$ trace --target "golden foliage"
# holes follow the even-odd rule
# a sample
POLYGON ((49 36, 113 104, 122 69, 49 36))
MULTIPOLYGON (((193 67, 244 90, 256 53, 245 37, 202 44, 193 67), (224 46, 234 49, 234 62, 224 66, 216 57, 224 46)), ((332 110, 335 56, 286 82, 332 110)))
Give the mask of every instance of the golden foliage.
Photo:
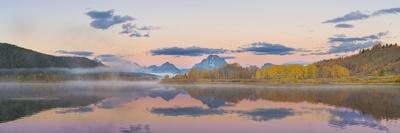
POLYGON ((274 65, 269 67, 263 68, 259 68, 254 66, 246 67, 240 66, 237 62, 232 64, 226 64, 221 68, 211 71, 206 69, 200 70, 191 69, 187 75, 178 74, 172 79, 186 79, 195 80, 216 79, 223 80, 227 79, 234 80, 253 79, 258 80, 276 79, 281 80, 305 79, 328 78, 341 78, 350 76, 349 70, 344 67, 337 65, 321 65, 311 64, 306 66, 300 65, 274 65))

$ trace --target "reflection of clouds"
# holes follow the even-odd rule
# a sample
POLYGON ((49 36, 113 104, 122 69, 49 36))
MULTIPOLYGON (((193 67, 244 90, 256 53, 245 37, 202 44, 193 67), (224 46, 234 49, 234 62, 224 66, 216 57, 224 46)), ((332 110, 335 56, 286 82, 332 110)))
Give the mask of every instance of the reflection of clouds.
POLYGON ((77 107, 79 108, 75 108, 65 109, 60 111, 56 111, 57 114, 74 113, 84 113, 93 112, 93 108, 89 107, 77 107))
POLYGON ((172 108, 152 108, 150 111, 151 113, 156 114, 168 116, 186 116, 197 117, 207 115, 222 115, 226 112, 222 110, 212 109, 205 109, 198 107, 174 107, 172 108))
POLYGON ((331 114, 331 118, 328 120, 329 126, 342 129, 353 126, 360 126, 369 128, 373 129, 382 130, 388 131, 388 128, 382 125, 374 118, 370 116, 361 114, 359 112, 347 110, 345 109, 337 109, 317 108, 301 108, 307 111, 304 112, 309 112, 320 113, 327 112, 331 114))
POLYGON ((130 125, 129 127, 125 128, 121 128, 120 131, 122 133, 151 133, 150 127, 151 126, 147 124, 143 125, 140 124, 136 125, 130 125))
POLYGON ((328 111, 330 112, 332 116, 330 120, 329 121, 330 126, 338 128, 344 129, 349 126, 359 126, 366 127, 379 130, 388 130, 388 128, 382 125, 376 120, 373 118, 369 116, 363 115, 359 113, 354 111, 340 110, 332 110, 328 111))
POLYGON ((278 108, 274 109, 256 109, 252 111, 244 112, 240 112, 240 115, 252 119, 250 120, 259 121, 265 121, 277 119, 282 119, 286 117, 295 115, 293 109, 281 108, 278 108))
POLYGON ((273 109, 256 109, 252 111, 230 111, 219 109, 205 109, 198 107, 175 107, 171 108, 152 108, 150 111, 151 113, 160 115, 169 116, 184 116, 197 117, 209 115, 223 115, 227 113, 235 113, 239 114, 239 115, 250 119, 256 121, 266 121, 276 119, 282 119, 288 116, 290 116, 295 115, 295 114, 292 109, 281 108, 273 109))

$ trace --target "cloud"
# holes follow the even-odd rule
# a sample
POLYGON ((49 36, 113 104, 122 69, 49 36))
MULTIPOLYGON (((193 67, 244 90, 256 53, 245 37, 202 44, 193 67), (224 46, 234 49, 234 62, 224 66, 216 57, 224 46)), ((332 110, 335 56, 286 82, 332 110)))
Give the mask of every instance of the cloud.
POLYGON ((90 22, 91 27, 98 29, 106 30, 107 29, 114 25, 123 23, 135 20, 136 19, 130 16, 126 16, 114 15, 114 10, 101 11, 93 10, 86 13, 86 15, 93 19, 91 23, 90 22))
POLYGON ((103 55, 99 55, 95 57, 95 60, 100 61, 105 64, 109 66, 110 66, 111 69, 123 71, 130 72, 134 72, 141 71, 144 69, 143 66, 140 65, 136 63, 130 61, 123 56, 109 54, 105 54, 103 55))
POLYGON ((294 54, 292 53, 296 51, 296 49, 282 45, 283 44, 275 44, 264 42, 256 42, 258 43, 253 43, 248 46, 244 47, 240 47, 236 52, 249 52, 253 53, 257 55, 285 55, 294 54))
POLYGON ((122 27, 122 32, 121 30, 120 34, 128 34, 134 31, 137 26, 135 25, 137 24, 127 23, 125 24, 123 24, 122 27))
POLYGON ((400 12, 400 8, 388 8, 390 9, 385 9, 379 10, 373 13, 372 15, 375 16, 383 15, 388 14, 399 14, 400 12))
POLYGON ((175 107, 173 108, 152 108, 150 111, 151 113, 156 114, 168 116, 187 116, 196 117, 208 115, 220 115, 224 114, 224 111, 215 109, 203 109, 199 107, 175 107))
POLYGON ((150 31, 160 29, 160 27, 150 26, 136 26, 138 25, 132 23, 132 21, 136 20, 134 17, 126 15, 125 16, 117 15, 114 14, 114 10, 110 10, 102 11, 93 10, 86 13, 86 15, 90 17, 92 20, 90 24, 90 26, 96 29, 99 29, 106 30, 117 24, 122 24, 122 31, 118 33, 122 34, 126 34, 130 37, 136 38, 143 37, 150 37, 150 31))
POLYGON ((109 54, 105 54, 103 55, 99 55, 95 57, 96 60, 109 64, 115 64, 113 65, 122 64, 131 64, 131 62, 127 60, 122 56, 115 55, 109 54))
MULTIPOLYGON (((212 54, 216 54, 237 53, 241 53, 246 52, 253 53, 257 55, 286 55, 293 54, 296 52, 306 52, 309 50, 301 49, 297 49, 285 46, 281 44, 274 44, 263 42, 256 42, 258 43, 253 43, 247 46, 241 47, 235 50, 231 50, 220 48, 212 49, 214 48, 203 48, 194 46, 185 48, 175 47, 160 48, 158 49, 152 50, 149 52, 153 55, 162 55, 181 56, 199 56, 212 54)), ((233 59, 237 57, 226 56, 228 57, 221 57, 227 59, 233 59)))
POLYGON ((86 57, 91 56, 95 53, 87 51, 71 51, 59 50, 54 53, 56 53, 68 55, 79 56, 86 57))
POLYGON ((142 27, 138 27, 137 30, 141 30, 148 31, 160 29, 160 27, 148 26, 140 26, 142 27))
POLYGON ((87 15, 93 19, 108 19, 113 17, 113 15, 114 11, 112 10, 103 11, 99 11, 93 10, 94 11, 90 11, 85 14, 87 15))
POLYGON ((353 28, 354 26, 354 25, 342 23, 343 24, 338 24, 334 27, 339 28, 353 28))
POLYGON ((361 37, 333 37, 329 38, 329 43, 344 43, 348 42, 363 41, 376 40, 381 38, 382 37, 387 35, 389 33, 387 32, 381 32, 379 33, 370 35, 361 37))
POLYGON ((224 56, 220 58, 229 59, 235 59, 237 57, 231 56, 224 56))
POLYGON ((228 52, 228 50, 224 49, 223 49, 203 48, 194 46, 190 47, 184 48, 177 47, 173 47, 163 48, 152 50, 149 52, 153 55, 163 55, 180 56, 200 56, 210 54, 220 54, 228 52))
POLYGON ((377 16, 379 16, 389 14, 399 14, 400 12, 400 8, 390 8, 388 9, 384 9, 376 11, 370 14, 364 13, 363 13, 360 11, 354 11, 344 15, 344 16, 339 17, 322 22, 324 23, 336 23, 352 21, 358 20, 362 20, 377 16))
POLYGON ((355 37, 346 37, 345 35, 337 36, 329 38, 329 41, 328 41, 331 45, 328 50, 324 51, 312 52, 309 54, 307 55, 320 55, 333 54, 342 53, 353 52, 362 49, 371 47, 377 44, 381 43, 383 42, 379 41, 381 38, 389 34, 387 33, 389 32, 380 32, 380 33, 368 35, 369 36, 355 37))
POLYGON ((381 42, 375 41, 367 41, 369 42, 359 43, 355 43, 351 42, 349 43, 344 43, 340 44, 337 46, 331 46, 331 48, 325 53, 323 54, 327 54, 342 53, 353 52, 358 50, 371 47, 381 42))
POLYGON ((149 32, 153 30, 159 29, 159 27, 147 26, 143 26, 139 27, 135 25, 137 24, 127 23, 125 24, 123 24, 122 27, 123 30, 119 33, 122 34, 127 34, 131 37, 150 37, 150 33, 149 32))
POLYGON ((365 14, 359 11, 353 11, 355 12, 351 12, 341 17, 336 18, 322 22, 325 23, 334 23, 345 22, 349 21, 358 20, 366 19, 370 17, 368 14, 365 14))

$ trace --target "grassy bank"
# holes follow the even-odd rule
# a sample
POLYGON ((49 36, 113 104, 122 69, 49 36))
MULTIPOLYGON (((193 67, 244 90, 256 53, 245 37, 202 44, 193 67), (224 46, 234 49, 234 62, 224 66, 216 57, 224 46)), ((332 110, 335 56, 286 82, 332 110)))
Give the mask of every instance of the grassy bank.
POLYGON ((387 84, 400 83, 400 76, 369 76, 365 77, 352 77, 336 79, 332 78, 328 78, 306 79, 260 79, 262 80, 256 79, 166 79, 162 80, 162 83, 173 83, 173 84, 177 83, 181 84, 188 83, 235 83, 256 84, 387 84))

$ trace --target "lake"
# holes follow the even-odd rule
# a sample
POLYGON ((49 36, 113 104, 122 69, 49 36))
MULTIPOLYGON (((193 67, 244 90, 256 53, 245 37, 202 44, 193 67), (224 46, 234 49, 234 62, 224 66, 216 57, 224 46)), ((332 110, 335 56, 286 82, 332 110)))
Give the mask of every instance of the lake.
POLYGON ((238 84, 188 85, 165 85, 154 82, 95 81, 91 82, 78 81, 74 82, 52 83, 0 83, 0 133, 18 133, 22 132, 43 133, 141 133, 254 133, 276 132, 283 133, 290 132, 313 133, 362 132, 362 133, 389 132, 396 133, 400 132, 400 85, 396 84, 390 85, 244 85, 238 84))

